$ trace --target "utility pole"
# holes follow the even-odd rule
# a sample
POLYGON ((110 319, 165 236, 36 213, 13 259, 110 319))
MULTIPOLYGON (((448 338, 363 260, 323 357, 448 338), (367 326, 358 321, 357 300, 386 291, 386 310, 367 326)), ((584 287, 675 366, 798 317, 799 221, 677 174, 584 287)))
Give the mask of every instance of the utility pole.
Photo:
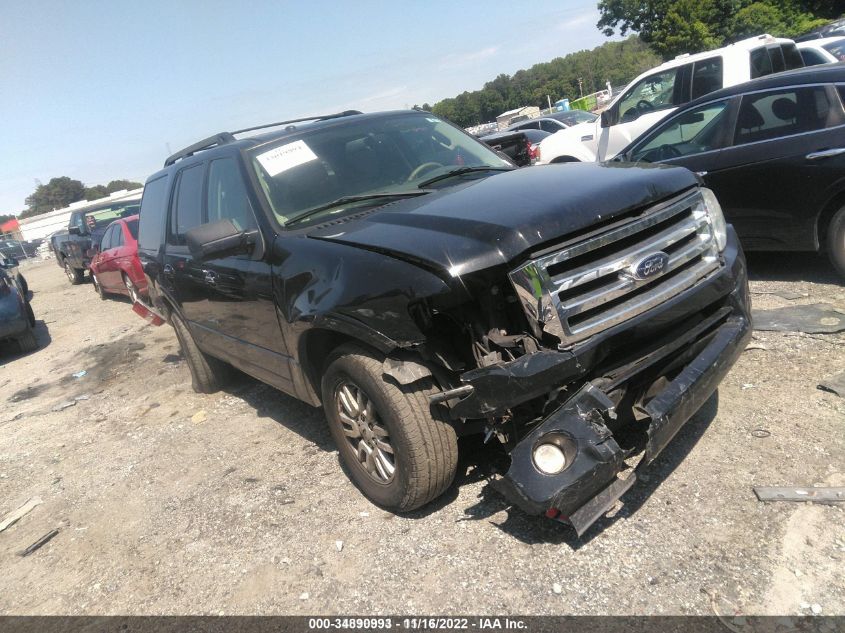
POLYGON ((579 76, 578 81, 580 97, 583 97, 583 78, 580 78, 579 76))

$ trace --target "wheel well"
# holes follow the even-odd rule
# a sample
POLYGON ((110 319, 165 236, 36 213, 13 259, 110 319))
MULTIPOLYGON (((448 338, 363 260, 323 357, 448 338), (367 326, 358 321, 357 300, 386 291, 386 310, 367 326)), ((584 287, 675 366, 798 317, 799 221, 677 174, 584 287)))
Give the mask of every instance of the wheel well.
POLYGON ((845 191, 839 193, 830 200, 819 215, 816 226, 816 234, 820 251, 826 251, 828 229, 831 221, 836 212, 845 205, 845 191))
POLYGON ((565 163, 576 162, 581 162, 580 160, 574 157, 570 156, 559 156, 551 161, 551 164, 565 163))
POLYGON ((304 340, 300 344, 300 354, 299 359, 304 373, 317 398, 321 399, 321 381, 329 358, 334 350, 347 343, 353 343, 380 353, 371 346, 356 338, 336 331, 317 329, 313 329, 303 335, 304 340))

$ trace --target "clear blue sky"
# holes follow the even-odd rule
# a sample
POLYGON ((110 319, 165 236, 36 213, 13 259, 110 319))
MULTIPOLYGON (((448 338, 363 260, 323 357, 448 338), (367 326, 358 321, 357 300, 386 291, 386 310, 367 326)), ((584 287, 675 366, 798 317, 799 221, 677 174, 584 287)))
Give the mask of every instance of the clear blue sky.
POLYGON ((37 179, 44 182, 55 176, 71 176, 90 186, 123 177, 143 181, 162 164, 167 153, 219 131, 296 117, 353 108, 368 111, 409 107, 477 89, 496 76, 602 43, 606 39, 595 26, 598 19, 595 0, 533 0, 528 3, 468 0, 291 2, 177 1, 3 1, 0 22, 0 118, 2 129, 0 172, 0 213, 20 212, 37 179))

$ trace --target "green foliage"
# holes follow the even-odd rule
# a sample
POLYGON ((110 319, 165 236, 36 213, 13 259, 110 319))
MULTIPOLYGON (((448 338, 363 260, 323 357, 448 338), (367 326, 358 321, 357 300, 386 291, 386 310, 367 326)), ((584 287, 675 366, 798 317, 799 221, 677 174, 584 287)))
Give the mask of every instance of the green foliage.
POLYGON ((495 120, 496 116, 506 111, 525 106, 547 107, 549 97, 552 102, 562 98, 577 99, 582 93, 587 94, 604 89, 608 81, 614 85, 623 84, 645 70, 658 64, 660 60, 637 36, 620 42, 609 42, 592 50, 578 52, 518 71, 512 76, 502 74, 484 85, 481 90, 463 93, 453 98, 448 98, 434 104, 430 111, 463 127, 495 120), (583 86, 579 90, 579 78, 583 86))
POLYGON ((84 198, 84 185, 80 181, 66 177, 52 178, 47 184, 38 184, 36 190, 24 201, 29 208, 20 214, 21 218, 37 215, 61 208, 84 198))
POLYGON ((142 187, 142 183, 126 180, 114 180, 105 185, 97 185, 90 187, 85 187, 82 182, 66 177, 53 178, 46 184, 38 184, 35 192, 26 198, 25 202, 28 208, 20 214, 20 218, 30 217, 65 207, 74 202, 81 200, 94 200, 107 196, 115 191, 136 189, 142 187))
POLYGON ((601 16, 597 26, 608 36, 618 32, 623 35, 632 32, 636 33, 658 53, 668 59, 682 53, 694 53, 719 47, 742 38, 764 33, 785 37, 793 37, 821 25, 845 11, 845 4, 840 0, 657 0, 647 2, 629 0, 600 0, 598 5, 601 16))

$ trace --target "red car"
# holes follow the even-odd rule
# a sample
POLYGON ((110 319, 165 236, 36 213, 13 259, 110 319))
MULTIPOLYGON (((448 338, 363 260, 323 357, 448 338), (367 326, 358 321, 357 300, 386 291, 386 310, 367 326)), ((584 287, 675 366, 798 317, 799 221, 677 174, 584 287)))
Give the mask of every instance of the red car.
POLYGON ((137 240, 139 220, 139 215, 133 215, 113 221, 106 229, 96 253, 92 258, 90 269, 94 287, 103 300, 107 294, 120 294, 128 296, 133 303, 147 296, 147 285, 137 253, 137 240))

